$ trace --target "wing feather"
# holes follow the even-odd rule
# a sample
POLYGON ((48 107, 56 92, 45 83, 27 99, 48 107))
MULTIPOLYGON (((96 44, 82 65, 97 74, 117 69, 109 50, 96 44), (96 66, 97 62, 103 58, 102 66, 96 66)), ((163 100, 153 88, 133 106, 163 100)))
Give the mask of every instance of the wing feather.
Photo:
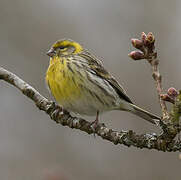
POLYGON ((91 71, 89 72, 93 72, 92 71, 98 76, 106 80, 115 90, 118 94, 121 99, 123 99, 128 102, 133 104, 133 103, 126 93, 122 86, 118 83, 114 77, 104 68, 102 62, 87 51, 86 51, 82 52, 82 53, 78 55, 82 57, 85 59, 86 59, 86 60, 88 64, 90 69, 86 69, 91 71))

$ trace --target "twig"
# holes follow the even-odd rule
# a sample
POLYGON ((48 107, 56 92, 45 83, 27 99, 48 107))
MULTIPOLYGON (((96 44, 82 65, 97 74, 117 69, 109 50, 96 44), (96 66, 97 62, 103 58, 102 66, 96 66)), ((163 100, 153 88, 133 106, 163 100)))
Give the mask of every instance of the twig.
POLYGON ((169 115, 166 104, 164 100, 162 100, 161 96, 163 92, 162 85, 161 83, 162 79, 161 75, 160 75, 158 66, 159 62, 157 59, 147 59, 147 60, 150 64, 152 68, 153 73, 152 75, 155 81, 157 91, 160 104, 162 112, 163 117, 164 121, 165 119, 169 119, 169 115))
POLYGON ((67 127, 78 129, 85 132, 89 134, 95 133, 96 134, 104 139, 105 139, 115 144, 122 144, 129 147, 132 146, 139 148, 155 149, 161 151, 181 151, 181 143, 179 143, 173 140, 171 141, 166 138, 164 139, 160 136, 154 133, 137 135, 136 133, 131 130, 127 131, 122 131, 118 132, 111 129, 109 129, 103 124, 99 123, 94 133, 93 131, 91 127, 91 123, 81 118, 73 117, 66 111, 62 112, 59 106, 58 106, 53 102, 48 100, 44 97, 36 90, 17 76, 14 74, 0 67, 0 79, 5 81, 11 84, 17 88, 25 95, 29 98, 32 99, 39 109, 44 111, 56 122, 64 126, 69 126, 67 127))
POLYGON ((159 102, 161 107, 162 115, 163 120, 167 120, 170 118, 165 101, 161 98, 163 92, 162 85, 162 79, 161 75, 159 71, 158 64, 159 66, 159 61, 157 58, 157 53, 155 50, 155 45, 154 47, 155 39, 152 33, 151 32, 147 34, 147 35, 143 32, 141 36, 141 40, 137 39, 132 39, 132 43, 134 47, 140 50, 141 51, 132 51, 129 55, 132 59, 137 60, 145 59, 148 61, 152 68, 152 75, 155 81, 157 93, 158 93, 159 102))

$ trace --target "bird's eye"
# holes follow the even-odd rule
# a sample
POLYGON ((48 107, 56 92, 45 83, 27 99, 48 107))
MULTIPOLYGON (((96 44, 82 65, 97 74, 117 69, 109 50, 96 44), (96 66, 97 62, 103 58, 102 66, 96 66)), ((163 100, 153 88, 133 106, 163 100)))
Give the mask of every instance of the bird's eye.
POLYGON ((61 46, 59 47, 58 48, 62 50, 66 48, 67 47, 61 46))

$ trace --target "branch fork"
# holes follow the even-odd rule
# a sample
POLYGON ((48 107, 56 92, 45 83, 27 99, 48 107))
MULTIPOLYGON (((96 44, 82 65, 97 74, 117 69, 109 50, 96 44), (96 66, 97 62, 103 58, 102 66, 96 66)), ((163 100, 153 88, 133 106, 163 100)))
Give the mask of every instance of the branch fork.
POLYGON ((141 60, 145 59, 151 66, 152 70, 152 76, 155 82, 157 92, 162 114, 162 120, 158 123, 161 128, 163 132, 161 136, 162 138, 169 137, 170 141, 180 132, 180 128, 177 127, 179 123, 179 118, 175 121, 173 117, 173 113, 170 113, 169 112, 165 102, 168 102, 174 104, 172 111, 173 112, 173 109, 177 109, 175 103, 179 94, 177 90, 174 88, 169 88, 166 94, 163 93, 164 91, 162 87, 162 77, 159 71, 159 61, 157 58, 157 53, 155 49, 155 38, 153 34, 154 33, 148 32, 150 33, 146 34, 142 32, 140 41, 139 39, 133 39, 131 40, 133 47, 134 47, 139 50, 133 51, 128 55, 134 60, 141 60))

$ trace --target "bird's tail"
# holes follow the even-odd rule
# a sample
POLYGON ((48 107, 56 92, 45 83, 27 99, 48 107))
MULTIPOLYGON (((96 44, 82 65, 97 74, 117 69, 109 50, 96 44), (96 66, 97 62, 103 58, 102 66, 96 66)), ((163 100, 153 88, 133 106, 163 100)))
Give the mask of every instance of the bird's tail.
POLYGON ((156 124, 156 121, 160 120, 161 118, 143 109, 133 104, 130 104, 129 102, 129 106, 131 106, 131 110, 130 108, 126 110, 146 120, 154 124, 156 124))

